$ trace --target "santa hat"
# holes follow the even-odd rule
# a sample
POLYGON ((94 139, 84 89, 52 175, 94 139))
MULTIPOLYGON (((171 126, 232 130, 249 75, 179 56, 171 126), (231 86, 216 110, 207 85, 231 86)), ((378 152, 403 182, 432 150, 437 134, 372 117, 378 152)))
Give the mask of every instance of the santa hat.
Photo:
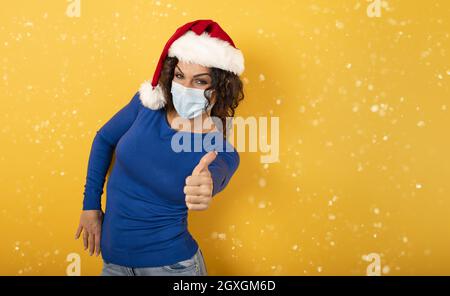
POLYGON ((208 67, 214 67, 229 71, 239 75, 244 71, 244 59, 242 53, 234 44, 232 40, 224 30, 217 23, 212 20, 196 20, 179 27, 166 44, 161 55, 151 82, 147 81, 141 84, 139 91, 141 100, 143 105, 155 110, 163 107, 166 103, 161 86, 158 84, 162 68, 166 57, 175 57, 182 61, 199 64, 208 67))

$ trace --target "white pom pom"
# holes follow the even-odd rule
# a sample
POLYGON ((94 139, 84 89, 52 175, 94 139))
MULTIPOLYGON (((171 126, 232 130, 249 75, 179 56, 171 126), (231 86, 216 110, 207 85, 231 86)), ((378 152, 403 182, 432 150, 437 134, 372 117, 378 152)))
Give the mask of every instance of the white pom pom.
POLYGON ((154 110, 161 109, 166 103, 162 89, 159 84, 153 89, 153 87, 150 82, 151 81, 145 81, 145 82, 141 84, 139 91, 140 97, 141 100, 143 105, 149 108, 154 110))

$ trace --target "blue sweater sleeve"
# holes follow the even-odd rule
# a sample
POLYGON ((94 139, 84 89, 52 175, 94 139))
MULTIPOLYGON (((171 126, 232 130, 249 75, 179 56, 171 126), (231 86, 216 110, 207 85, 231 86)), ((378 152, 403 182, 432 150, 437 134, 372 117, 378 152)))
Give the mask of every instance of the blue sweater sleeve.
POLYGON ((213 182, 213 188, 212 195, 213 197, 224 189, 237 169, 239 165, 240 161, 240 157, 237 151, 235 150, 231 152, 219 152, 215 160, 208 166, 213 182))
POLYGON ((131 126, 135 120, 142 105, 139 96, 139 92, 137 92, 128 104, 120 110, 96 132, 91 148, 88 164, 86 180, 84 188, 83 210, 101 210, 101 197, 103 193, 104 182, 110 165, 115 147, 122 136, 131 126))

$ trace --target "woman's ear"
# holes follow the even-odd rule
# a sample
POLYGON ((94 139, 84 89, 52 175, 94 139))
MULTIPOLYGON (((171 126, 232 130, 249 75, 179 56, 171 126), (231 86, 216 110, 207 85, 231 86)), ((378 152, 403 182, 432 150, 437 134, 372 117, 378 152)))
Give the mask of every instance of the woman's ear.
POLYGON ((210 103, 213 104, 216 102, 216 98, 215 91, 213 88, 211 91, 210 99, 210 103))

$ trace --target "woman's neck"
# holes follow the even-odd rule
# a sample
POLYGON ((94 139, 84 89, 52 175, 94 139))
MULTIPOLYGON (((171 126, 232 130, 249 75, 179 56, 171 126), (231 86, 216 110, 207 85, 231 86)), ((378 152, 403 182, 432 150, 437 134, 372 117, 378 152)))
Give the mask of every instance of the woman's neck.
POLYGON ((206 111, 201 114, 201 122, 203 123, 196 126, 195 122, 199 122, 198 118, 188 119, 183 118, 174 110, 166 112, 168 121, 170 126, 174 129, 181 131, 186 131, 196 133, 205 133, 214 131, 218 131, 215 125, 210 116, 206 111), (176 124, 173 124, 173 120, 176 120, 176 124))

